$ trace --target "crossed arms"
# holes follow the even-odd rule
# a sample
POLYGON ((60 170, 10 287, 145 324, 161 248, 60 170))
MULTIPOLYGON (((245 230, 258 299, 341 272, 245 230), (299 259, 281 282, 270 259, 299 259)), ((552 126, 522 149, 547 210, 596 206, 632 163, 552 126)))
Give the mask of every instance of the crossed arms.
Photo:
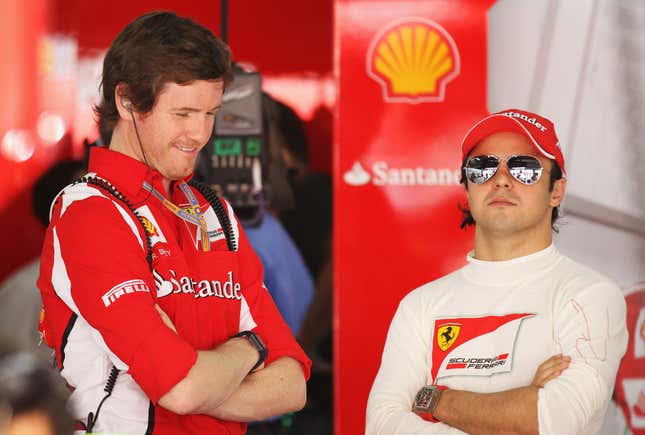
MULTIPOLYGON (((428 333, 432 328, 416 308, 419 299, 407 298, 402 301, 391 324, 383 354, 382 364, 371 391, 367 408, 366 434, 447 434, 470 433, 503 434, 508 433, 575 434, 591 427, 599 431, 604 411, 610 398, 618 364, 625 350, 627 337, 624 327, 624 301, 617 297, 609 301, 600 295, 618 290, 600 282, 570 299, 563 298, 561 311, 555 315, 554 324, 556 351, 571 356, 570 360, 559 355, 548 359, 535 369, 533 380, 512 388, 494 390, 494 378, 492 374, 489 393, 447 389, 443 393, 433 416, 441 422, 435 423, 426 421, 412 412, 413 400, 417 391, 427 383, 434 383, 429 379, 431 339, 428 333)), ((448 382, 449 387, 450 378, 442 378, 437 383, 448 382)))
MULTIPOLYGON (((158 400, 161 406, 178 414, 206 414, 224 420, 245 422, 265 419, 271 416, 301 410, 306 400, 306 386, 301 364, 291 357, 283 357, 266 366, 262 365, 252 373, 248 373, 256 363, 259 356, 258 351, 244 338, 238 337, 229 340, 211 351, 198 351, 197 360, 184 379, 180 381, 158 400)), ((173 324, 157 305, 157 309, 167 327, 176 332, 173 324)))

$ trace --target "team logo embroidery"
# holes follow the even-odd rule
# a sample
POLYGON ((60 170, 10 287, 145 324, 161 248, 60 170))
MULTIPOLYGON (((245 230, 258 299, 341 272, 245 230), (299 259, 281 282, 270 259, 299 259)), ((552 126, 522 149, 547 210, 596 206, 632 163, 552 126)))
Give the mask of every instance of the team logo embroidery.
POLYGON ((455 42, 451 35, 440 25, 428 19, 417 17, 401 19, 389 24, 372 39, 366 58, 367 74, 381 85, 385 102, 391 102, 415 104, 423 102, 439 102, 444 100, 446 85, 460 74, 460 56, 455 42))
POLYGON ((145 217, 141 217, 141 220, 146 231, 150 236, 159 236, 155 227, 150 221, 150 220, 145 217))
POLYGON ((453 345, 459 335, 461 329, 460 325, 454 324, 447 324, 438 328, 436 337, 437 343, 439 347, 442 351, 446 351, 453 345))
POLYGON ((152 246, 155 251, 160 247, 166 245, 167 241, 164 235, 162 230, 150 209, 146 204, 136 209, 137 213, 141 219, 143 225, 147 233, 150 237, 152 246), (157 246, 160 241, 162 245, 157 246))
POLYGON ((436 319, 433 329, 432 362, 431 375, 434 382, 443 377, 450 376, 486 376, 511 371, 514 351, 521 322, 525 319, 534 315, 529 313, 516 313, 504 315, 496 315, 477 317, 447 318, 436 319))

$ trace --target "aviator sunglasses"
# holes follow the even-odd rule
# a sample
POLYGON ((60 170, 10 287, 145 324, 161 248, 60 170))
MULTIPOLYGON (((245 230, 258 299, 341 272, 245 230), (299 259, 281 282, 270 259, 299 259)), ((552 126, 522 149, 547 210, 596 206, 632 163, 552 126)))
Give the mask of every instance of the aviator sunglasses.
POLYGON ((531 185, 538 182, 543 170, 540 160, 534 156, 526 155, 513 155, 503 158, 493 155, 480 155, 469 158, 464 168, 465 173, 468 180, 475 184, 483 184, 495 175, 502 160, 506 161, 508 170, 512 177, 518 181, 526 185, 531 185))

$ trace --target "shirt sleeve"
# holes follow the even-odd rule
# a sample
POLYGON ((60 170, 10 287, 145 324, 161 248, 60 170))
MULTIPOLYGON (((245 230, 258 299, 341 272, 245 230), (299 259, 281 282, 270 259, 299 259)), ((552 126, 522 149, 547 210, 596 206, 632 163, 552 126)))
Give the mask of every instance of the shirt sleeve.
POLYGON ((440 422, 436 423, 425 421, 412 411, 413 402, 417 392, 426 384, 429 371, 428 351, 430 345, 422 334, 425 329, 413 306, 413 295, 408 295, 400 304, 391 323, 387 336, 380 367, 373 384, 368 399, 366 417, 366 435, 462 434, 463 432, 440 422))
POLYGON ((538 403, 539 434, 572 434, 587 433, 590 428, 595 431, 599 430, 611 396, 619 363, 626 350, 628 335, 625 322, 626 311, 624 298, 618 287, 609 282, 601 282, 587 287, 573 296, 568 296, 559 303, 558 311, 555 315, 554 336, 558 347, 557 351, 572 357, 571 365, 561 375, 549 382, 539 390, 538 403))
POLYGON ((263 281, 263 270, 261 262, 253 250, 241 225, 238 225, 239 235, 239 244, 240 266, 242 273, 242 278, 241 282, 245 300, 248 305, 249 312, 257 326, 253 329, 264 342, 269 352, 265 363, 268 364, 282 357, 290 357, 300 362, 305 377, 308 381, 310 375, 311 361, 304 352, 293 336, 289 327, 284 321, 263 281))
POLYGON ((165 325, 154 307, 155 300, 151 292, 156 291, 144 250, 145 238, 132 214, 108 198, 95 196, 59 208, 53 223, 50 227, 53 253, 52 284, 55 292, 73 312, 84 319, 95 331, 94 335, 100 347, 104 348, 117 368, 128 371, 150 399, 155 402, 185 376, 196 361, 197 354, 193 348, 165 325))

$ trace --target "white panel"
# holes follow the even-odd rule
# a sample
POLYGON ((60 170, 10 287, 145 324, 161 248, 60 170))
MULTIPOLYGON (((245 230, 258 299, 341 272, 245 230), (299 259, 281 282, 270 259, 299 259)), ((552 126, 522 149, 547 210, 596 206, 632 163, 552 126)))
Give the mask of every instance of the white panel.
POLYGON ((643 190, 642 186, 645 181, 644 165, 638 163, 645 159, 645 129, 643 121, 645 109, 645 42, 642 31, 645 21, 645 2, 614 2, 605 0, 600 2, 593 37, 588 71, 581 94, 577 124, 571 135, 571 148, 568 156, 570 175, 570 192, 632 216, 645 218, 643 190))
POLYGON ((509 107, 528 108, 534 75, 539 58, 538 54, 542 43, 541 37, 549 2, 530 0, 499 0, 490 10, 488 15, 489 25, 488 37, 489 41, 488 66, 488 108, 492 113, 509 107))
POLYGON ((621 288, 625 289, 637 282, 645 280, 645 237, 641 237, 629 232, 623 231, 565 214, 560 225, 560 232, 556 237, 556 245, 561 252, 579 262, 584 264, 613 279, 621 288))
POLYGON ((577 0, 575 1, 556 1, 550 17, 553 21, 550 35, 543 34, 543 38, 550 38, 551 44, 547 47, 549 52, 542 55, 545 59, 543 79, 543 83, 534 83, 536 90, 534 110, 548 117, 554 121, 560 141, 568 163, 569 159, 569 145, 570 129, 575 126, 577 96, 584 77, 587 65, 589 40, 593 32, 594 5, 597 0, 577 0))

